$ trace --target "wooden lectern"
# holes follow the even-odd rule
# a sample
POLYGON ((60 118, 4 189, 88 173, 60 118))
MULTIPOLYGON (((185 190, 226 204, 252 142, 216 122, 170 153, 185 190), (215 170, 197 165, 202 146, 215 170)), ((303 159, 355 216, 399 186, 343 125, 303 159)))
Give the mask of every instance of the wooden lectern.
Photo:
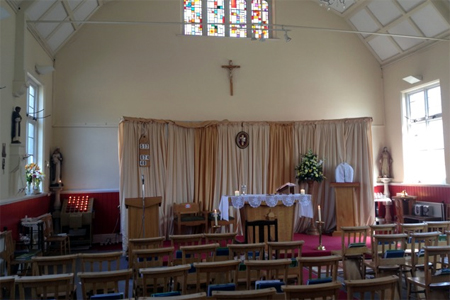
POLYGON ((159 206, 161 205, 162 197, 158 197, 134 198, 129 198, 125 199, 125 205, 128 210, 128 239, 136 238, 140 238, 159 237, 159 206))
POLYGON ((356 219, 356 212, 360 209, 359 204, 356 200, 356 195, 355 190, 360 187, 360 182, 348 182, 346 183, 332 183, 330 184, 335 190, 336 203, 335 207, 336 211, 336 231, 333 232, 332 236, 341 236, 341 232, 340 228, 343 226, 358 226, 356 219))

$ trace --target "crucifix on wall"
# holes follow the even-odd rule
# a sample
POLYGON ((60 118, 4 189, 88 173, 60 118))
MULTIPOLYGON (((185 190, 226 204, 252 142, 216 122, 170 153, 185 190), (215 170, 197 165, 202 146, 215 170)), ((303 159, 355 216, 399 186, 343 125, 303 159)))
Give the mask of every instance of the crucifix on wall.
POLYGON ((233 76, 232 71, 236 68, 240 68, 240 66, 238 65, 233 65, 232 60, 229 60, 229 64, 227 65, 222 65, 222 68, 224 68, 228 69, 229 75, 230 91, 230 95, 233 96, 233 76))

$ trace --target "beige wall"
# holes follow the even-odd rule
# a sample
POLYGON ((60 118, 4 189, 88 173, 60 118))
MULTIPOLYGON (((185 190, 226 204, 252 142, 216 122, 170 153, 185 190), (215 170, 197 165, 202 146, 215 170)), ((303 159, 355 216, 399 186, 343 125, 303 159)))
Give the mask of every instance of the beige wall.
MULTIPOLYGON (((376 60, 355 35, 303 30, 290 30, 291 42, 286 44, 281 33, 279 39, 262 42, 244 39, 191 37, 181 36, 181 25, 84 25, 81 32, 56 55, 54 146, 60 146, 64 156, 64 179, 67 189, 95 188, 118 189, 117 136, 117 124, 121 116, 182 120, 310 120, 373 116, 375 126, 384 126, 384 117, 381 70, 376 60), (220 67, 230 60, 242 67, 234 72, 234 97, 229 96, 227 72, 220 67)), ((112 20, 181 21, 181 1, 161 1, 143 2, 135 1, 131 7, 123 3, 108 3, 94 16, 94 20, 112 20)), ((276 20, 277 24, 302 24, 314 26, 349 28, 343 20, 312 2, 298 1, 276 1, 276 20)))
MULTIPOLYGON (((393 160, 393 164, 394 182, 403 182, 404 177, 403 168, 403 157, 402 134, 402 126, 404 126, 404 121, 402 117, 402 91, 404 91, 436 80, 440 80, 442 102, 444 129, 444 141, 446 149, 450 149, 450 42, 440 42, 424 50, 418 52, 402 60, 387 66, 383 68, 383 74, 384 78, 383 83, 385 92, 386 122, 386 146, 390 149, 393 160), (409 75, 423 75, 423 80, 417 84, 411 85, 401 79, 409 75)), ((450 183, 450 151, 446 150, 446 164, 447 184, 450 183)))

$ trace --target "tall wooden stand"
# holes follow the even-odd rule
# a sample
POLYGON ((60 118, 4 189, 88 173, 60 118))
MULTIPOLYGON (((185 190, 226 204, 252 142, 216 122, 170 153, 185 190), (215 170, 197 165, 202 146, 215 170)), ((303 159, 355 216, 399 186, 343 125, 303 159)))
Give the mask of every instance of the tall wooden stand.
POLYGON ((352 182, 350 183, 331 183, 330 185, 335 189, 336 205, 336 231, 333 232, 333 236, 341 236, 341 232, 340 228, 343 226, 358 226, 356 219, 356 212, 359 211, 360 207, 356 200, 356 191, 360 186, 360 182, 352 182))
POLYGON ((140 238, 159 237, 159 206, 161 205, 162 197, 147 197, 143 199, 141 198, 131 198, 125 199, 125 205, 128 210, 128 239, 136 238, 140 238))

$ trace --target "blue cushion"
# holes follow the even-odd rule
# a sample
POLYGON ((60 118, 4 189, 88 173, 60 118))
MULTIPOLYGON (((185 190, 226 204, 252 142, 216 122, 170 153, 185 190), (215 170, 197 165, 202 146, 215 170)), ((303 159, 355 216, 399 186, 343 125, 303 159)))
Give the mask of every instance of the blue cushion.
POLYGON ((236 289, 236 285, 233 283, 227 283, 225 284, 213 284, 208 286, 207 295, 209 297, 211 297, 213 291, 235 291, 236 289))
POLYGON ((177 291, 173 291, 169 292, 157 293, 151 294, 150 298, 151 297, 166 297, 177 296, 181 295, 181 292, 177 291))
POLYGON ((348 244, 348 248, 354 248, 365 247, 366 245, 366 243, 362 242, 360 243, 352 243, 348 244))
POLYGON ((220 247, 218 248, 217 248, 216 252, 216 256, 229 256, 229 248, 227 247, 220 247))
POLYGON ((403 250, 386 250, 385 255, 384 253, 384 258, 399 258, 404 257, 405 251, 403 250))
POLYGON ((261 289, 273 287, 276 288, 278 294, 279 293, 283 293, 281 286, 285 285, 285 283, 279 280, 260 280, 255 282, 255 289, 261 289))
POLYGON ((296 258, 291 258, 291 264, 289 266, 290 268, 294 268, 298 266, 298 262, 296 258))
POLYGON ((329 283, 332 282, 332 278, 331 277, 327 277, 325 278, 319 278, 313 279, 309 279, 306 284, 309 285, 325 283, 329 283))
POLYGON ((112 299, 110 300, 119 299, 124 299, 124 297, 123 293, 108 293, 106 294, 101 294, 93 295, 89 298, 92 299, 112 299))

